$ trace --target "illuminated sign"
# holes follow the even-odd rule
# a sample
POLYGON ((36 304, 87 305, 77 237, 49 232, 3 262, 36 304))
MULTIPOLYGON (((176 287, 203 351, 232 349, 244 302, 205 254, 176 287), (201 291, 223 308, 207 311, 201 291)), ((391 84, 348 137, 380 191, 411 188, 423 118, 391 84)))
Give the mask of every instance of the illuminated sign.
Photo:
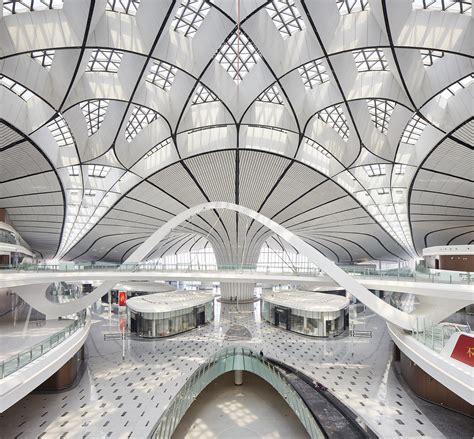
POLYGON ((126 302, 126 298, 127 298, 126 292, 122 291, 119 291, 118 298, 118 305, 121 306, 125 306, 126 302))

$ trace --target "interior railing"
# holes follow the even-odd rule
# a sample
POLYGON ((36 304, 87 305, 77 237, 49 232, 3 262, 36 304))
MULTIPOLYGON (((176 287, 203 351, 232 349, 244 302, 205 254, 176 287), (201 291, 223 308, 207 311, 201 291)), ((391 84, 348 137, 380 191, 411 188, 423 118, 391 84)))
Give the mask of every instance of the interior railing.
POLYGON ((252 372, 265 380, 282 396, 299 419, 311 438, 322 438, 326 437, 308 408, 297 392, 293 389, 279 369, 249 348, 241 347, 230 347, 218 351, 195 371, 176 395, 159 419, 156 425, 150 434, 148 438, 159 439, 166 439, 170 438, 186 412, 196 398, 205 387, 222 374, 235 370, 242 370, 252 372))
MULTIPOLYGON (((320 269, 313 264, 296 265, 290 269, 280 264, 236 264, 228 265, 179 263, 175 264, 168 264, 145 262, 141 263, 115 264, 98 263, 41 264, 0 265, 0 270, 47 272, 51 271, 60 272, 99 271, 112 271, 116 270, 138 272, 150 271, 167 272, 177 271, 184 272, 198 272, 229 271, 292 275, 297 276, 324 276, 320 269)), ((452 284, 470 284, 474 279, 474 275, 469 272, 429 269, 423 272, 410 270, 405 268, 401 269, 379 270, 355 267, 351 266, 347 267, 341 266, 347 273, 358 279, 378 279, 437 283, 452 284)))
POLYGON ((86 323, 86 309, 77 314, 75 319, 67 326, 47 338, 27 349, 1 362, 0 363, 0 380, 5 378, 13 373, 26 366, 63 342, 80 329, 84 327, 86 323))
POLYGON ((445 323, 435 324, 421 317, 417 317, 415 321, 415 327, 411 335, 426 346, 438 352, 442 350, 453 334, 457 332, 465 332, 470 333, 472 328, 467 324, 459 324, 445 323))

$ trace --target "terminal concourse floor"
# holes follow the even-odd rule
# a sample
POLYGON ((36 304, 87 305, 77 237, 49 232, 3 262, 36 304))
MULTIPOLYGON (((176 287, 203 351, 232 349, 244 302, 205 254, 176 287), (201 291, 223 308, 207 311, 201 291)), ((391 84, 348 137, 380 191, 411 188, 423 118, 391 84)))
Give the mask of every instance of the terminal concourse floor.
POLYGON ((93 325, 87 342, 88 368, 79 385, 70 391, 54 394, 32 394, 25 398, 0 416, 0 438, 107 438, 146 438, 164 409, 187 378, 210 354, 223 346, 244 345, 292 365, 326 386, 355 411, 381 438, 445 437, 424 414, 413 399, 404 391, 391 367, 392 344, 385 323, 375 315, 360 315, 356 317, 361 329, 373 330, 373 338, 315 339, 281 330, 260 321, 259 303, 243 305, 238 312, 235 305, 216 304, 216 320, 209 325, 171 338, 155 340, 112 340, 104 341, 104 333, 118 331, 119 319, 115 315, 110 323, 107 309, 98 309, 93 314, 93 325), (230 327, 245 326, 253 337, 225 337, 230 327))

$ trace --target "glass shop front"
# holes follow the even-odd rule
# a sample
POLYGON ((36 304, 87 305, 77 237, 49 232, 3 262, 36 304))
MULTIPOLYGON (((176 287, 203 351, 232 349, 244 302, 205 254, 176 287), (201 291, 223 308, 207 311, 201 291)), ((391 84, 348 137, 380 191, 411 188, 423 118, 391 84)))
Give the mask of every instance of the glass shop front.
POLYGON ((146 338, 154 338, 165 337, 177 334, 199 327, 212 321, 214 317, 214 302, 212 300, 201 305, 181 309, 167 312, 154 312, 148 313, 135 311, 129 307, 127 309, 127 317, 129 330, 138 336, 146 338))

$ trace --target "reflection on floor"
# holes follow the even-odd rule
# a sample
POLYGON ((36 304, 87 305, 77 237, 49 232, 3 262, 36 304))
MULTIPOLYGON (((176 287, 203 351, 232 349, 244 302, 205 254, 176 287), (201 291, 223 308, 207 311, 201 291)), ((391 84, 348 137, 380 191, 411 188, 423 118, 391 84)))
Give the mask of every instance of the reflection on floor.
POLYGON ((31 315, 30 306, 26 304, 22 304, 12 312, 0 317, 0 361, 6 360, 19 353, 29 349, 36 344, 39 343, 58 332, 72 322, 66 319, 60 320, 34 320, 31 315))
POLYGON ((299 420, 281 396, 267 383, 256 375, 249 373, 244 373, 244 384, 236 387, 233 382, 233 373, 229 373, 212 382, 199 396, 187 412, 173 435, 173 439, 212 439, 216 438, 235 439, 248 439, 259 438, 270 439, 285 438, 300 439, 309 437, 299 420))
POLYGON ((209 325, 171 338, 148 341, 127 339, 124 347, 120 340, 104 341, 104 332, 118 331, 120 317, 109 322, 107 309, 97 309, 93 317, 93 325, 87 343, 89 359, 88 370, 77 387, 64 393, 44 395, 34 394, 28 396, 0 416, 0 429, 2 438, 11 438, 21 434, 21 438, 123 438, 129 437, 143 438, 147 436, 170 401, 189 376, 209 355, 223 346, 244 345, 292 365, 325 385, 358 414, 382 438, 409 438, 425 436, 439 438, 445 437, 425 415, 414 399, 406 393, 391 368, 392 347, 385 323, 375 315, 357 315, 357 319, 362 327, 373 332, 373 338, 369 339, 347 337, 335 339, 315 339, 280 330, 260 321, 259 303, 237 306, 216 303, 216 320, 209 325), (250 340, 226 340, 226 332, 234 325, 245 326, 253 336, 250 340))

